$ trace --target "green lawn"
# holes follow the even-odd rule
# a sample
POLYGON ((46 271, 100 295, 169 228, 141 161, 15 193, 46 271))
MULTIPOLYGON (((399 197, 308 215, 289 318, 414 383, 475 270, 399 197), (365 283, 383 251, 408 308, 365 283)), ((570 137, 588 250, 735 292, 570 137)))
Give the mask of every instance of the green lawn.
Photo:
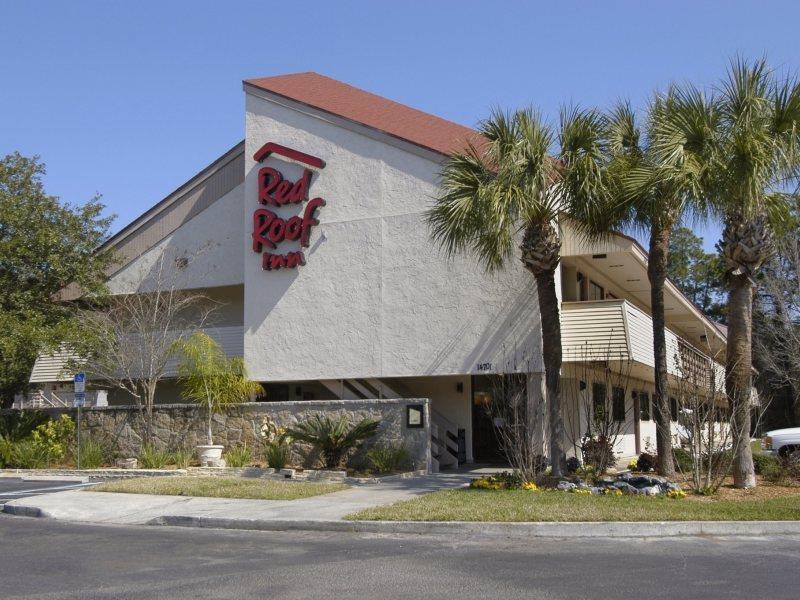
POLYGON ((88 491, 207 497, 272 500, 291 500, 315 496, 348 489, 348 485, 331 483, 311 483, 267 480, 251 478, 229 477, 193 477, 167 476, 165 477, 147 477, 114 481, 90 487, 88 491))
POLYGON ((782 497, 765 500, 718 500, 700 501, 689 499, 671 499, 660 497, 622 496, 585 496, 557 491, 494 491, 459 489, 440 491, 392 505, 365 510, 345 517, 352 520, 470 521, 656 521, 717 520, 800 520, 800 495, 782 497))

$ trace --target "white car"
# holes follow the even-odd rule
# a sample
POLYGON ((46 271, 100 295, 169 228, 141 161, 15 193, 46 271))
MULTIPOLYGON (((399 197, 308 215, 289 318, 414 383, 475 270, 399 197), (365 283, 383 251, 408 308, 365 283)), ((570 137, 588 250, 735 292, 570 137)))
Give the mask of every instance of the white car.
POLYGON ((800 427, 773 430, 768 432, 763 438, 761 446, 762 452, 776 456, 786 457, 800 452, 800 427))

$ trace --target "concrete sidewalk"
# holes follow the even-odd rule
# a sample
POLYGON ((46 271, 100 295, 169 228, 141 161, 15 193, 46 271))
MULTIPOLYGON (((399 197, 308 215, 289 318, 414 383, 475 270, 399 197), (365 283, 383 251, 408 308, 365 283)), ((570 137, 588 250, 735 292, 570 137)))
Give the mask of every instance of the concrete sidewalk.
POLYGON ((346 490, 298 500, 251 500, 77 491, 68 491, 10 501, 5 506, 5 512, 18 515, 46 517, 67 521, 122 524, 146 524, 175 518, 286 522, 313 521, 319 522, 340 521, 345 515, 365 509, 397 502, 442 489, 467 485, 475 473, 469 472, 452 472, 398 480, 376 484, 354 486, 346 490))
POLYGON ((67 521, 107 524, 154 525, 269 531, 285 531, 292 530, 400 534, 452 535, 515 538, 551 537, 564 538, 607 537, 633 538, 711 535, 726 536, 800 535, 800 521, 760 521, 728 522, 724 521, 626 522, 468 522, 346 521, 344 516, 364 509, 410 499, 425 493, 466 485, 477 473, 473 471, 446 473, 376 484, 355 486, 347 490, 299 500, 283 501, 249 500, 93 492, 73 490, 13 500, 4 505, 5 512, 13 515, 50 518, 67 521))

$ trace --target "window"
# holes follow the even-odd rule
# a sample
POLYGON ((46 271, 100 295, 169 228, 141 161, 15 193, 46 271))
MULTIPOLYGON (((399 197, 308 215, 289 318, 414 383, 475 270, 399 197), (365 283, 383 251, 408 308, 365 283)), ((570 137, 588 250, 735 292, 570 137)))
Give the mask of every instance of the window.
POLYGON ((593 408, 594 417, 595 421, 604 421, 606 413, 606 404, 607 400, 606 395, 606 386, 601 383, 594 383, 592 388, 593 408))
POLYGON ((650 398, 648 392, 639 392, 638 396, 640 405, 640 419, 644 421, 649 421, 651 417, 650 404, 650 398))
POLYGON ((678 403, 676 398, 670 396, 669 400, 670 404, 670 413, 671 421, 677 422, 678 418, 678 403))
POLYGON ((592 301, 604 299, 604 288, 593 281, 589 282, 588 296, 588 300, 592 301))
POLYGON ((614 420, 620 422, 624 422, 626 413, 625 398, 625 392, 623 388, 614 387, 612 390, 612 415, 614 420))
POLYGON ((588 280, 583 273, 579 272, 578 271, 577 276, 579 299, 581 301, 586 301, 588 298, 588 280))

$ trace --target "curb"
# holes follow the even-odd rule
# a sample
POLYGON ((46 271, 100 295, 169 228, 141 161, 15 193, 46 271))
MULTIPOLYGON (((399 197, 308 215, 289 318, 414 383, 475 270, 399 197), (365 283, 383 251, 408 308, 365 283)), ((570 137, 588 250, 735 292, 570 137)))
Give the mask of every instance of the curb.
POLYGON ((213 517, 163 516, 149 521, 148 525, 264 531, 300 531, 430 535, 457 534, 491 536, 511 538, 550 537, 561 538, 588 538, 597 537, 620 538, 645 537, 716 536, 800 535, 800 521, 744 521, 740 522, 722 521, 650 522, 461 522, 371 521, 311 520, 268 520, 230 519, 213 517))
POLYGON ((21 505, 14 505, 7 502, 2 508, 2 512, 15 516, 39 518, 53 518, 50 514, 37 507, 21 505))

